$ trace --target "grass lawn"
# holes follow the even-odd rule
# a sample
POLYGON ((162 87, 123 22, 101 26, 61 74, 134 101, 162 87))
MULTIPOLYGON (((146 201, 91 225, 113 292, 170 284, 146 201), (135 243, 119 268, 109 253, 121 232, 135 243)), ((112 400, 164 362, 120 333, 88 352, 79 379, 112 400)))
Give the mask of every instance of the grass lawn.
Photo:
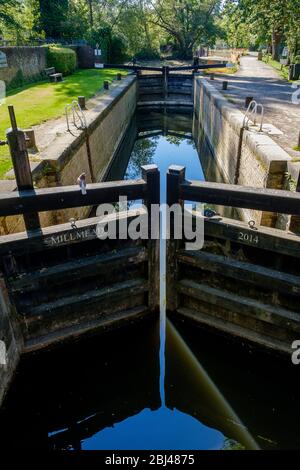
POLYGON ((231 67, 229 67, 210 69, 203 70, 203 71, 205 75, 209 75, 213 73, 220 74, 235 74, 238 70, 239 68, 237 64, 235 64, 231 67))
POLYGON ((271 66, 278 71, 282 78, 288 80, 288 67, 286 66, 281 67, 283 66, 280 63, 280 62, 274 60, 269 56, 265 56, 264 55, 263 60, 266 64, 271 66))
MULTIPOLYGON (((104 79, 110 81, 114 80, 118 72, 127 73, 124 71, 106 69, 89 69, 87 70, 80 70, 69 76, 64 78, 64 82, 50 83, 47 81, 31 84, 9 92, 5 103, 0 108, 0 139, 5 141, 5 132, 10 126, 10 122, 7 109, 7 105, 14 105, 18 126, 24 129, 39 124, 50 119, 59 117, 63 115, 65 106, 78 96, 83 95, 88 99, 95 95, 103 86, 104 79)), ((8 170, 12 168, 11 160, 8 156, 8 147, 4 146, 0 148, 0 178, 2 178, 8 170)))

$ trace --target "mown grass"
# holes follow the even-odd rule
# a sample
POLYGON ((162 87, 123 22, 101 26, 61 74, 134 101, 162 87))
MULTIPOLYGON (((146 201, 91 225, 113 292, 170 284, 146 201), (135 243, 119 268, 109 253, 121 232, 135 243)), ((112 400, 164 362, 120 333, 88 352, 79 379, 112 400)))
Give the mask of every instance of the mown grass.
MULTIPOLYGON (((41 123, 50 119, 57 118, 63 115, 65 106, 80 95, 90 98, 100 91, 105 80, 112 82, 120 71, 108 69, 89 69, 87 70, 78 70, 73 74, 64 78, 64 82, 52 83, 45 81, 28 85, 12 91, 8 93, 5 103, 0 106, 0 139, 4 141, 6 131, 10 126, 10 122, 7 107, 9 105, 14 105, 18 126, 24 129, 41 123)), ((0 177, 1 179, 12 166, 7 145, 0 148, 0 177)), ((127 73, 122 70, 122 74, 127 73)))

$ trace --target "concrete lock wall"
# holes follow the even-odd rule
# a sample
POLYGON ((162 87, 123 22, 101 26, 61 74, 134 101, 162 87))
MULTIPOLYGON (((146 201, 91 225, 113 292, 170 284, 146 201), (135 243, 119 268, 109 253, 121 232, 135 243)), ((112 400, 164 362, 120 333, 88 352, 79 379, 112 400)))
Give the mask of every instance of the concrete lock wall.
POLYGON ((29 79, 36 78, 42 74, 47 65, 47 59, 46 61, 47 51, 45 47, 31 47, 25 46, 23 47, 1 47, 0 52, 6 55, 7 65, 3 60, 0 70, 0 80, 5 81, 7 87, 19 76, 17 75, 21 73, 24 78, 29 79))
MULTIPOLYGON (((208 81, 201 77, 195 77, 195 87, 194 102, 195 112, 198 117, 198 125, 200 129, 193 130, 198 136, 202 135, 218 169, 225 183, 236 184, 260 188, 283 189, 289 162, 292 158, 268 136, 260 132, 243 129, 244 114, 222 96, 208 81)), ((254 220, 258 224, 273 226, 278 225, 277 215, 249 210, 239 210, 239 215, 244 221, 254 220)))
MULTIPOLYGON (((137 98, 136 76, 130 75, 120 82, 115 82, 110 91, 97 96, 87 102, 87 111, 84 112, 87 124, 87 130, 78 130, 72 127, 72 132, 68 132, 66 122, 62 120, 63 129, 50 145, 40 153, 42 161, 33 165, 33 178, 37 188, 72 185, 76 185, 78 176, 84 172, 88 183, 92 182, 88 155, 87 136, 88 136, 92 170, 94 175, 94 182, 102 181, 126 132, 136 108, 137 98)), ((90 212, 90 207, 79 208, 39 213, 42 227, 68 222, 70 218, 81 219, 87 217, 90 212)), ((13 217, 0 218, 0 235, 25 231, 23 217, 13 217)))

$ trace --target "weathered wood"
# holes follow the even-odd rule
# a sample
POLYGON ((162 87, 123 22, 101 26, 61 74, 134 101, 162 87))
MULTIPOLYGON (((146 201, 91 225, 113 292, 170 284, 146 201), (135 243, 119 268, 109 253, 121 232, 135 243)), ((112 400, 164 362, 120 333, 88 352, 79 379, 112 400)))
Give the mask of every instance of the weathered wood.
POLYGON ((258 230, 250 229, 248 225, 244 222, 231 219, 222 218, 221 220, 207 219, 205 221, 205 236, 209 236, 231 241, 236 242, 242 245, 250 246, 277 253, 296 257, 300 257, 300 237, 294 234, 277 229, 259 226, 258 230))
POLYGON ((80 107, 82 110, 86 110, 86 97, 84 96, 79 96, 78 99, 78 103, 80 107))
MULTIPOLYGON (((178 269, 176 253, 182 246, 182 240, 174 240, 174 215, 171 211, 170 221, 169 219, 170 226, 166 227, 167 234, 169 234, 167 242, 167 283, 166 287, 167 299, 167 310, 172 311, 176 310, 178 307, 178 296, 175 285, 178 278, 178 269)), ((182 202, 179 197, 180 187, 185 178, 185 167, 173 165, 169 167, 167 175, 167 204, 170 208, 174 204, 180 204, 182 207, 182 202)))
POLYGON ((160 174, 157 165, 146 165, 142 167, 142 176, 147 184, 147 192, 146 201, 149 219, 148 227, 149 231, 148 250, 148 276, 150 289, 149 290, 148 298, 149 308, 154 309, 159 308, 160 298, 160 247, 159 243, 160 231, 160 214, 158 209, 158 221, 156 218, 155 207, 158 208, 160 201, 160 174))
POLYGON ((143 279, 136 279, 111 285, 103 288, 85 292, 84 294, 60 298, 53 302, 43 304, 33 308, 26 309, 22 313, 30 313, 26 321, 28 322, 30 317, 33 321, 35 317, 42 317, 44 318, 50 315, 55 315, 67 310, 71 310, 75 308, 80 308, 81 305, 87 307, 92 304, 99 302, 104 299, 111 299, 112 302, 118 298, 129 298, 132 296, 148 291, 148 282, 143 279))
MULTIPOLYGON (((9 106, 9 112, 12 124, 12 128, 6 132, 6 136, 10 151, 11 159, 12 159, 17 186, 19 191, 29 190, 33 190, 33 183, 29 159, 27 149, 25 136, 24 132, 17 128, 17 125, 13 106, 9 106)), ((38 214, 33 211, 29 211, 24 217, 26 229, 30 231, 35 230, 40 228, 40 223, 38 214)))
POLYGON ((184 279, 176 283, 176 287, 179 293, 206 303, 211 304, 211 311, 213 312, 219 308, 238 313, 245 316, 245 324, 246 322, 246 317, 253 317, 263 322, 278 326, 285 330, 289 330, 300 333, 300 321, 299 314, 277 306, 267 305, 257 300, 232 293, 203 284, 201 284, 189 279, 184 279))
POLYGON ((18 254, 30 253, 54 248, 60 246, 70 245, 96 239, 97 237, 97 226, 102 224, 104 225, 114 220, 120 220, 127 234, 127 229, 124 222, 127 220, 128 224, 135 218, 143 213, 143 209, 133 209, 127 212, 123 212, 107 215, 99 223, 99 217, 76 221, 76 229, 71 228, 71 223, 42 228, 40 233, 33 232, 29 234, 25 232, 8 235, 0 237, 0 254, 11 252, 17 255, 18 254))
POLYGON ((210 328, 218 332, 224 333, 231 337, 235 337, 246 340, 255 345, 259 345, 267 349, 290 355, 291 351, 290 346, 284 342, 263 335, 240 326, 231 324, 219 318, 210 317, 194 310, 180 307, 178 310, 177 315, 181 319, 188 319, 196 323, 210 328))
POLYGON ((91 184, 87 186, 87 194, 83 196, 78 186, 69 186, 29 190, 10 193, 1 193, 0 198, 0 216, 27 214, 36 211, 47 211, 68 208, 81 207, 113 202, 117 202, 120 196, 125 196, 130 200, 140 199, 143 198, 147 189, 147 184, 142 180, 129 180, 125 181, 119 181, 91 184))
MULTIPOLYGON (((262 285, 271 290, 277 290, 290 295, 300 296, 300 277, 261 266, 228 258, 203 251, 195 252, 183 251, 177 254, 179 262, 198 268, 235 279, 241 281, 260 286, 262 285)), ((300 314, 299 321, 300 323, 300 314)))
POLYGON ((251 209, 288 214, 300 215, 300 194, 288 191, 247 187, 220 183, 216 183, 196 181, 186 181, 180 185, 180 197, 185 200, 198 202, 215 204, 225 206, 251 209))
POLYGON ((74 280, 78 280, 85 277, 90 277, 97 274, 102 271, 108 273, 117 267, 121 270, 134 264, 142 263, 148 260, 148 255, 144 247, 133 247, 127 248, 117 252, 111 252, 78 259, 71 261, 67 261, 61 264, 39 269, 35 271, 22 274, 9 280, 10 288, 13 293, 21 293, 33 291, 39 289, 42 283, 47 282, 47 288, 56 285, 74 280))
MULTIPOLYGON (((300 216, 292 216, 290 222, 290 230, 295 232, 299 234, 300 232, 300 216)), ((299 193, 300 193, 300 174, 299 174, 297 183, 296 188, 296 192, 299 193)), ((299 140, 300 138, 300 132, 299 134, 299 140)), ((300 144, 299 142, 299 146, 300 148, 300 144)))
POLYGON ((147 316, 150 312, 147 306, 141 305, 142 306, 127 310, 118 312, 113 316, 106 318, 99 316, 95 319, 65 327, 53 332, 40 336, 34 338, 26 339, 24 346, 24 352, 28 353, 31 352, 46 348, 55 344, 70 340, 89 333, 93 333, 99 330, 107 330, 136 321, 147 316))

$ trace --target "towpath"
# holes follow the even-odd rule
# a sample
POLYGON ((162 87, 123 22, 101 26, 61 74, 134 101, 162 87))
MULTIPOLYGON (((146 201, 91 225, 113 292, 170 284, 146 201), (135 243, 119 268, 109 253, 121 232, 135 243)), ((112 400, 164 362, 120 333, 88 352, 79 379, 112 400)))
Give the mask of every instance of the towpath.
POLYGON ((300 152, 293 149, 293 147, 297 146, 300 129, 300 82, 297 94, 297 87, 293 88, 292 83, 281 78, 279 74, 275 69, 261 61, 258 61, 256 54, 250 54, 241 58, 241 65, 239 71, 233 75, 223 75, 215 78, 214 83, 217 87, 227 98, 231 102, 238 106, 241 110, 245 112, 245 98, 250 95, 258 102, 264 104, 265 114, 265 122, 271 124, 281 131, 284 135, 271 136, 284 150, 288 152, 295 162, 300 161, 300 152), (228 91, 221 91, 223 79, 228 81, 228 91), (299 104, 293 104, 292 97, 296 90, 298 101, 299 104))

